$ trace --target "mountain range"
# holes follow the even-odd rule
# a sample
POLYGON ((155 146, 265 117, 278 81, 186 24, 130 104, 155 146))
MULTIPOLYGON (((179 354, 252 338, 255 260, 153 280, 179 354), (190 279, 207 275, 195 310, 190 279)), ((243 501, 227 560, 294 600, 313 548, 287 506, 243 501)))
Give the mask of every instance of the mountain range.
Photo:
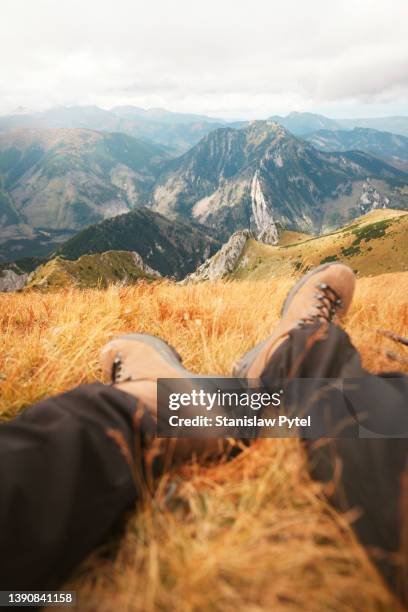
POLYGON ((292 229, 317 233, 346 221, 370 209, 386 206, 400 208, 408 208, 408 174, 385 161, 361 151, 335 152, 329 153, 318 150, 305 140, 297 138, 279 124, 269 121, 255 121, 243 129, 222 128, 212 132, 180 158, 169 162, 155 184, 149 206, 167 216, 175 218, 180 216, 203 224, 217 230, 224 239, 238 229, 251 228, 258 237, 273 244, 277 239, 277 224, 292 229))
MULTIPOLYGON (((120 132, 167 147, 169 153, 175 155, 183 153, 211 131, 219 127, 231 127, 236 128, 245 127, 250 123, 246 120, 230 122, 218 118, 195 114, 173 112, 160 108, 144 109, 128 105, 114 107, 108 110, 93 106, 67 106, 55 107, 45 111, 32 113, 24 112, 0 116, 0 132, 16 129, 78 128, 112 132, 120 132)), ((408 136, 408 117, 395 117, 332 119, 318 114, 306 112, 292 112, 285 116, 276 115, 270 116, 269 120, 280 124, 297 136, 304 136, 321 129, 338 130, 347 130, 358 127, 375 129, 408 136)))
POLYGON ((391 160, 395 160, 408 161, 408 137, 372 129, 370 128, 355 128, 351 130, 337 130, 321 129, 304 137, 317 148, 324 151, 343 151, 358 150, 367 152, 379 157, 391 160))
MULTIPOLYGON (((250 228, 261 241, 274 245, 281 227, 315 233, 327 231, 371 210, 386 207, 408 209, 407 138, 365 128, 349 130, 319 129, 300 139, 275 121, 267 120, 213 128, 183 155, 174 158, 166 147, 121 133, 74 127, 6 130, 0 134, 0 261, 30 257, 44 258, 61 251, 65 256, 76 258, 86 253, 117 249, 141 252, 143 257, 150 257, 145 235, 149 235, 150 249, 155 250, 154 234, 162 236, 163 259, 159 261, 147 260, 148 264, 165 274, 171 273, 165 261, 170 261, 175 275, 187 273, 204 258, 205 243, 211 248, 224 241, 236 230, 250 228), (175 255, 176 229, 181 237, 178 247, 187 261, 184 267, 175 255), (186 227, 199 246, 194 258, 186 227), (149 218, 129 212, 149 211, 149 218), (118 215, 126 221, 114 222, 118 215)), ((205 121, 207 117, 176 114, 158 109, 147 111, 130 107, 117 107, 115 117, 124 121, 138 119, 174 126, 189 126, 191 119, 205 121)), ((332 120, 317 115, 292 113, 288 117, 307 126, 333 128, 332 120)), ((107 111, 87 106, 95 125, 101 126, 107 111)), ((65 109, 73 125, 84 118, 83 109, 65 109)))
POLYGON ((119 132, 166 147, 168 151, 177 154, 182 153, 198 141, 211 130, 224 125, 224 121, 200 115, 175 113, 161 109, 151 109, 147 110, 129 106, 115 107, 108 111, 95 106, 75 106, 71 107, 57 107, 46 111, 34 113, 21 113, 10 115, 0 116, 0 133, 16 129, 30 129, 77 128, 111 132, 119 132))
MULTIPOLYGON (((128 211, 145 202, 160 171, 160 166, 168 157, 161 147, 141 141, 120 133, 105 133, 82 129, 15 130, 0 135, 0 228, 2 239, 14 241, 26 240, 43 241, 48 249, 47 243, 65 239, 85 226, 128 211)), ((41 252, 25 253, 41 256, 41 252)))
MULTIPOLYGON (((317 265, 340 260, 350 266, 358 276, 369 276, 393 272, 403 272, 408 270, 408 252, 406 248, 408 232, 408 213, 389 209, 376 209, 331 233, 316 236, 280 229, 277 245, 268 245, 256 240, 249 230, 236 231, 223 246, 183 279, 182 284, 186 284, 224 279, 267 279, 273 277, 298 277, 317 265)), ((76 259, 68 259, 57 254, 41 265, 31 260, 0 267, 0 291, 35 290, 47 291, 67 287, 106 287, 111 284, 129 285, 141 280, 150 281, 160 280, 161 275, 145 263, 139 252, 115 250, 99 253, 83 255, 76 259)), ((126 218, 133 213, 121 216, 126 218)))
POLYGON ((340 123, 336 120, 328 118, 324 116, 313 113, 303 112, 292 112, 285 116, 275 115, 271 116, 268 120, 280 124, 295 135, 300 136, 304 136, 321 129, 334 130, 342 129, 340 123))
POLYGON ((294 134, 300 136, 304 136, 321 129, 330 130, 349 130, 356 127, 367 128, 408 136, 408 116, 397 116, 370 118, 331 119, 319 114, 304 112, 292 112, 285 116, 274 115, 268 119, 279 123, 294 134))

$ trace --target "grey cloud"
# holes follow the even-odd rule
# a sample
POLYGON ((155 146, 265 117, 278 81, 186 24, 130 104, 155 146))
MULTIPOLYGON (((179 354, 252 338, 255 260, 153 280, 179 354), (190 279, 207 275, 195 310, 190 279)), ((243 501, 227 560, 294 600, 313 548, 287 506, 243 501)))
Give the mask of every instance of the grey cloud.
POLYGON ((256 116, 293 110, 348 105, 351 113, 361 106, 371 107, 380 102, 389 105, 389 111, 408 102, 408 40, 406 34, 408 7, 406 0, 330 0, 312 0, 308 2, 272 0, 209 0, 204 4, 183 0, 173 3, 163 0, 136 1, 132 0, 99 1, 55 0, 3 0, 0 30, 0 52, 2 59, 0 74, 0 112, 8 112, 21 105, 41 109, 56 104, 98 104, 107 107, 117 104, 136 104, 140 106, 165 106, 176 110, 240 116, 256 116))

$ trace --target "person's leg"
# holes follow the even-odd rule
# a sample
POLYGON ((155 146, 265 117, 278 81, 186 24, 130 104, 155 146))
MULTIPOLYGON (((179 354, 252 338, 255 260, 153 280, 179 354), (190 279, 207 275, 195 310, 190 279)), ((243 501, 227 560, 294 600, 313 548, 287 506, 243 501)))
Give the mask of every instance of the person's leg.
POLYGON ((102 357, 104 372, 111 385, 94 384, 80 387, 62 395, 41 402, 25 410, 16 418, 0 427, 0 589, 52 589, 59 585, 76 565, 96 546, 101 543, 121 516, 140 496, 142 488, 171 463, 187 460, 194 456, 214 456, 227 448, 228 442, 204 439, 155 439, 157 417, 156 390, 158 377, 183 380, 187 392, 190 388, 189 379, 194 376, 183 368, 179 357, 172 348, 158 338, 139 334, 117 338, 105 347, 102 357))
MULTIPOLYGON (((331 500, 340 510, 358 509, 361 513, 353 525, 362 543, 370 548, 386 578, 396 587, 397 573, 392 562, 386 558, 381 559, 381 551, 394 553, 400 550, 403 526, 403 509, 402 486, 408 458, 408 438, 390 437, 358 439, 342 437, 326 439, 326 443, 306 441, 311 474, 315 478, 328 482, 335 479, 331 500)), ((286 341, 278 347, 262 373, 261 378, 266 388, 276 385, 276 380, 286 378, 290 372, 294 379, 330 378, 337 379, 353 379, 354 389, 348 395, 357 413, 361 410, 370 413, 370 420, 377 430, 372 433, 386 435, 407 434, 408 401, 408 377, 391 378, 371 375, 362 369, 359 356, 346 333, 337 326, 330 324, 325 332, 325 337, 315 342, 309 342, 318 329, 315 325, 293 330, 286 341)), ((313 401, 308 412, 313 414, 313 401)), ((304 403, 311 399, 303 396, 304 403)))
POLYGON ((139 494, 135 476, 135 468, 141 469, 141 458, 135 456, 134 426, 133 421, 137 406, 136 398, 101 383, 81 387, 59 396, 41 402, 23 411, 20 416, 0 427, 0 588, 4 590, 15 589, 54 589, 85 556, 106 537, 123 511, 135 502, 139 494))
MULTIPOLYGON (((102 351, 102 365, 105 377, 119 389, 135 396, 143 396, 145 402, 159 419, 163 417, 164 412, 168 408, 167 401, 172 392, 190 397, 192 404, 181 404, 177 410, 177 415, 181 422, 185 418, 198 415, 191 395, 199 390, 214 396, 219 390, 232 391, 230 377, 220 376, 203 376, 188 371, 183 365, 180 357, 173 348, 157 337, 144 334, 135 333, 117 337, 107 344, 102 351), (164 410, 157 409, 157 401, 162 401, 164 410), (160 378, 163 387, 159 390, 157 382, 160 378), (166 391, 164 399, 159 391, 166 391)), ((184 461, 193 457, 202 460, 212 458, 216 458, 223 454, 233 455, 238 451, 238 447, 230 444, 233 438, 239 438, 239 431, 228 428, 217 427, 217 435, 209 435, 209 429, 204 426, 188 427, 179 425, 175 430, 177 438, 157 437, 153 442, 152 454, 156 456, 158 451, 166 464, 184 461)), ((210 410, 212 418, 228 416, 234 409, 215 403, 210 410)))
MULTIPOLYGON (((371 375, 362 368, 358 353, 343 330, 330 322, 337 310, 328 309, 325 316, 316 315, 316 293, 322 287, 348 307, 352 294, 345 275, 339 283, 334 266, 317 270, 317 286, 313 274, 300 284, 299 297, 295 291, 291 291, 296 316, 291 312, 292 304, 286 305, 280 325, 285 331, 284 335, 274 335, 242 359, 241 363, 245 374, 250 379, 257 376, 268 390, 275 390, 279 380, 292 379, 291 385, 295 390, 297 378, 299 393, 291 394, 303 405, 308 405, 308 414, 312 414, 319 401, 318 395, 307 396, 309 388, 312 393, 316 389, 303 379, 353 379, 352 389, 346 393, 351 416, 347 431, 340 432, 340 437, 306 442, 310 470, 313 477, 330 483, 330 500, 341 510, 357 509, 360 513, 353 526, 361 542, 368 548, 386 579, 401 593, 400 571, 408 559, 408 547, 403 548, 404 532, 407 522, 403 483, 407 472, 408 438, 389 437, 408 434, 408 377, 391 378, 371 375), (374 433, 389 436, 380 438, 355 439, 360 433, 359 422, 367 423, 374 433), (389 556, 402 550, 399 560, 389 556)), ((344 402, 332 401, 327 408, 332 411, 331 427, 344 419, 344 402)), ((236 373, 241 374, 238 366, 236 373)))

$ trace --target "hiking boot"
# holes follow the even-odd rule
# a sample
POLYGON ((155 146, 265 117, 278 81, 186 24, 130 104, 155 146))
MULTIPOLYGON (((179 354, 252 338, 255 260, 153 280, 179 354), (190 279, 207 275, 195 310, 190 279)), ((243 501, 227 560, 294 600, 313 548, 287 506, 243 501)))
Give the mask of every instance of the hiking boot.
MULTIPOLYGON (((191 379, 202 379, 201 388, 210 393, 216 392, 220 387, 220 379, 225 388, 230 388, 229 378, 201 376, 190 372, 182 364, 181 358, 175 349, 159 338, 151 335, 135 333, 121 336, 113 339, 102 349, 101 358, 102 367, 105 378, 120 390, 136 397, 149 411, 155 421, 157 421, 157 379, 182 379, 181 387, 177 386, 177 392, 189 393, 198 386, 191 379)), ((218 455, 223 452, 228 444, 226 440, 208 436, 208 432, 204 429, 196 428, 197 437, 191 438, 181 437, 173 440, 174 455, 173 459, 177 461, 190 459, 193 455, 197 457, 218 455)), ((179 410, 178 415, 188 418, 197 414, 197 410, 189 406, 184 406, 179 410)), ((156 439, 157 445, 161 452, 168 447, 169 439, 156 439)), ((210 416, 225 415, 224 409, 215 405, 210 416)))
POLYGON ((282 307, 281 319, 271 336, 259 344, 243 356, 233 369, 233 375, 237 377, 257 380, 275 351, 287 338, 291 330, 320 322, 325 324, 338 322, 347 312, 353 297, 355 282, 354 272, 348 266, 338 263, 329 263, 319 266, 302 277, 289 292, 282 307))
POLYGON ((175 349, 159 338, 151 335, 134 333, 120 336, 111 340, 101 351, 101 363, 104 376, 115 386, 125 392, 143 398, 143 402, 154 412, 157 406, 157 378, 186 378, 197 377, 184 368, 179 355, 175 349))

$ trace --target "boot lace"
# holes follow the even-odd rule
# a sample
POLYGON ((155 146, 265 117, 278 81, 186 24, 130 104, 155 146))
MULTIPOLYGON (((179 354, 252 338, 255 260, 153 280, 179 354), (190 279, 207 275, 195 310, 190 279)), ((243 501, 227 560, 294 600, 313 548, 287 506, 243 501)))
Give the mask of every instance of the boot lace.
POLYGON ((125 373, 123 369, 123 364, 122 357, 119 352, 115 357, 112 363, 111 377, 112 383, 115 383, 132 381, 133 379, 131 375, 125 373))
POLYGON ((143 377, 137 378, 133 376, 124 370, 123 363, 123 359, 121 353, 117 353, 112 363, 111 372, 111 382, 112 384, 128 382, 132 382, 151 381, 152 379, 148 377, 143 377))
POLYGON ((121 377, 122 371, 122 360, 119 354, 117 354, 112 362, 111 379, 113 383, 119 382, 121 377))
POLYGON ((298 321, 298 327, 302 327, 307 324, 322 321, 331 322, 336 314, 337 310, 343 306, 342 301, 336 291, 331 288, 327 283, 319 283, 316 287, 318 290, 314 297, 319 301, 312 307, 317 310, 310 313, 298 321))

